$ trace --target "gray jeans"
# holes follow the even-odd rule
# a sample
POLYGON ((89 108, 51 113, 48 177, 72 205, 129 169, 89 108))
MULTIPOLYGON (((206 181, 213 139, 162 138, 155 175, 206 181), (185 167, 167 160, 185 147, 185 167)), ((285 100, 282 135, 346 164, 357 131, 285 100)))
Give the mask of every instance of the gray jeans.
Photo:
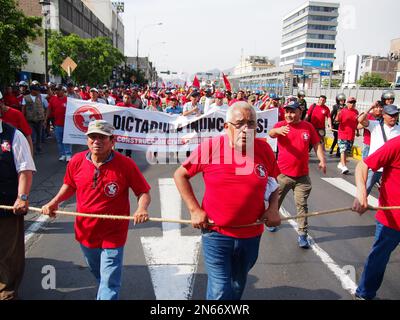
MULTIPOLYGON (((282 174, 278 176, 279 190, 279 207, 280 207, 284 199, 289 191, 293 189, 297 213, 299 215, 308 213, 308 208, 307 201, 312 189, 310 177, 306 176, 294 178, 282 174)), ((301 218, 297 220, 298 226, 298 230, 301 235, 306 235, 308 232, 308 223, 307 218, 301 218)))

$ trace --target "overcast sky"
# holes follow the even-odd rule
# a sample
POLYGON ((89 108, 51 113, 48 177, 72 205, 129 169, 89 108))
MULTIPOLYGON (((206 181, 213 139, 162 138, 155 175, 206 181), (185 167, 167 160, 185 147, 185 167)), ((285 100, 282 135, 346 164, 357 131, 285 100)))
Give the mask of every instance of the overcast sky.
MULTIPOLYGON (((125 0, 125 12, 123 16, 125 27, 125 56, 136 56, 136 37, 140 32, 139 43, 140 57, 149 55, 159 71, 168 69, 172 71, 192 73, 216 68, 224 70, 239 64, 242 48, 245 55, 264 55, 272 58, 280 56, 283 17, 306 1, 300 0, 145 0, 125 0), (160 26, 148 26, 160 22, 164 24, 160 26)), ((390 47, 390 40, 400 37, 399 19, 400 1, 392 0, 367 1, 363 0, 344 0, 339 2, 341 6, 339 22, 337 48, 337 59, 342 62, 344 50, 346 54, 375 54, 386 55, 390 47)))

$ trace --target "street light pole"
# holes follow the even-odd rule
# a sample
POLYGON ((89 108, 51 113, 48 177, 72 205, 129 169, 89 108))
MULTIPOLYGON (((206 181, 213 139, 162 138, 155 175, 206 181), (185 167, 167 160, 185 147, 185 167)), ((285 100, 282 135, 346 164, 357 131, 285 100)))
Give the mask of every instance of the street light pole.
POLYGON ((45 53, 44 51, 45 67, 45 83, 48 83, 49 79, 48 69, 48 17, 50 13, 50 9, 49 7, 51 3, 50 1, 42 0, 40 0, 39 3, 42 7, 42 13, 44 17, 45 21, 44 30, 44 47, 45 53))
POLYGON ((164 23, 160 22, 158 23, 150 24, 146 25, 142 28, 138 34, 137 39, 137 47, 136 64, 136 68, 138 74, 139 72, 139 42, 140 36, 144 29, 145 29, 152 26, 160 26, 164 23))

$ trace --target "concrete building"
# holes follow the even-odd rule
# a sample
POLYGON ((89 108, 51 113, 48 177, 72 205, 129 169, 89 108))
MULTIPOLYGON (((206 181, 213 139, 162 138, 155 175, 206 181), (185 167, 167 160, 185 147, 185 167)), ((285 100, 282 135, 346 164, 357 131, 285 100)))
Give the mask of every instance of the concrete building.
POLYGON ((233 73, 235 75, 245 74, 258 71, 261 71, 275 66, 273 61, 269 60, 268 57, 262 56, 250 56, 246 57, 242 57, 240 64, 235 67, 233 73))
MULTIPOLYGON (((47 0, 51 4, 48 7, 48 13, 43 20, 43 27, 51 30, 60 32, 66 35, 74 33, 83 38, 106 37, 110 38, 114 46, 124 53, 124 27, 123 22, 115 7, 112 4, 111 0, 104 0, 100 1, 92 0, 47 0)), ((28 63, 22 69, 20 76, 20 80, 38 80, 43 82, 45 70, 43 54, 44 52, 44 37, 43 37, 30 44, 32 53, 28 55, 28 63)), ((18 5, 26 15, 33 16, 44 16, 41 5, 38 0, 19 0, 18 5)))
POLYGON ((297 59, 314 59, 333 62, 335 58, 336 46, 336 40, 339 12, 339 3, 334 3, 309 1, 291 12, 284 17, 280 61, 280 66, 292 65, 297 59))
POLYGON ((347 57, 346 63, 346 67, 344 81, 344 85, 352 87, 355 87, 358 81, 366 74, 377 74, 387 81, 392 82, 396 81, 396 73, 398 66, 398 62, 391 60, 387 57, 383 57, 364 55, 352 55, 347 57))
POLYGON ((400 38, 399 38, 391 41, 391 45, 389 54, 389 58, 393 61, 396 61, 397 63, 396 69, 395 84, 396 87, 400 87, 400 38))
POLYGON ((136 65, 138 60, 139 70, 144 73, 144 77, 151 82, 155 81, 159 78, 158 77, 155 67, 154 67, 152 62, 150 61, 148 57, 139 57, 137 60, 137 57, 127 57, 126 60, 127 67, 131 69, 131 70, 135 70, 137 69, 136 65))

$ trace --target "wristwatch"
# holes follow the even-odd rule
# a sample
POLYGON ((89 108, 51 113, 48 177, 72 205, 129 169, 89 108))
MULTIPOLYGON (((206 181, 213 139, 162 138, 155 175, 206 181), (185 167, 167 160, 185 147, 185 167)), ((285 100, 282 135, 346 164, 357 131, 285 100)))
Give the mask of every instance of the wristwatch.
POLYGON ((29 196, 25 194, 21 194, 20 196, 19 194, 19 199, 21 199, 23 201, 28 201, 29 196))

